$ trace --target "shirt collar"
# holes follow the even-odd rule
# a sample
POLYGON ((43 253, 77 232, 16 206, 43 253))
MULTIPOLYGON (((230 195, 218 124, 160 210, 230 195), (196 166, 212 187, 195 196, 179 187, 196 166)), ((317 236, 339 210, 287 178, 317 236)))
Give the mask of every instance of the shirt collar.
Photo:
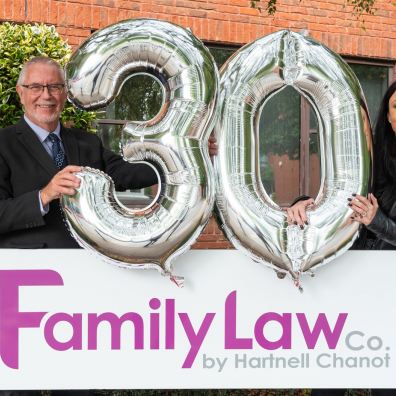
MULTIPOLYGON (((24 119, 37 136, 39 139, 42 144, 47 137, 48 137, 49 132, 35 124, 25 115, 24 114, 24 119)), ((60 123, 58 120, 57 128, 56 126, 55 130, 49 133, 53 133, 58 136, 59 140, 60 138, 60 123)))

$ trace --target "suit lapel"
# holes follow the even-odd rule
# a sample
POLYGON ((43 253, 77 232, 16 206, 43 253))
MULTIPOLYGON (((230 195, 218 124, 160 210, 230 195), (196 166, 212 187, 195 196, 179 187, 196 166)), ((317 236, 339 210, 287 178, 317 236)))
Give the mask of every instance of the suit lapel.
POLYGON ((70 165, 78 165, 80 164, 79 153, 78 142, 76 138, 72 132, 66 128, 62 126, 61 129, 61 135, 63 146, 64 146, 67 158, 67 163, 70 165))
POLYGON ((22 145, 26 148, 27 152, 34 158, 34 160, 38 161, 42 167, 51 177, 55 175, 58 171, 52 159, 45 149, 40 141, 36 135, 22 118, 16 126, 16 130, 17 136, 22 145))

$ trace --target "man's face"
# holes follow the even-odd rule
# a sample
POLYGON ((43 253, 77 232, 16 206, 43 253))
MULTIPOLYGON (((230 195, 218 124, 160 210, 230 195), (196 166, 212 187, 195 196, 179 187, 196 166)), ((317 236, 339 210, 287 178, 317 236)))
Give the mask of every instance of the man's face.
MULTIPOLYGON (((25 115, 35 124, 50 132, 56 128, 60 115, 65 103, 66 98, 66 94, 65 90, 57 94, 53 94, 49 93, 47 87, 40 93, 34 93, 28 88, 18 85, 16 89, 19 95, 20 100, 24 107, 25 115)), ((59 70, 54 66, 47 64, 38 64, 31 64, 26 71, 23 85, 40 84, 44 85, 51 84, 64 84, 64 79, 59 70)))

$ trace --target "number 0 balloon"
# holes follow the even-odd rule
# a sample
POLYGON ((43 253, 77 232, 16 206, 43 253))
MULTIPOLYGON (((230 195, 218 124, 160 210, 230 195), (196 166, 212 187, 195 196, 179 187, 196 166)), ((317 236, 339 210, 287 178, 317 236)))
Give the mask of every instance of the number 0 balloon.
POLYGON ((349 224, 348 220, 352 212, 347 205, 347 199, 354 193, 366 195, 370 172, 370 158, 364 130, 363 114, 365 103, 359 82, 349 67, 342 59, 327 48, 312 40, 288 31, 280 31, 245 46, 229 59, 220 72, 221 76, 219 106, 220 115, 215 130, 219 146, 219 154, 215 161, 217 184, 217 202, 226 233, 233 244, 257 261, 272 265, 277 270, 290 273, 298 285, 300 273, 318 265, 325 263, 350 247, 359 226, 349 224), (261 182, 259 170, 258 143, 259 139, 258 122, 261 108, 274 95, 288 85, 292 86, 312 104, 319 121, 322 179, 315 209, 309 212, 309 224, 302 231, 297 225, 287 225, 285 212, 269 198, 261 182))
POLYGON ((128 122, 123 131, 126 143, 123 148, 123 157, 130 162, 147 160, 157 164, 163 174, 162 195, 142 213, 127 209, 116 200, 112 180, 102 172, 86 168, 79 175, 82 181, 77 194, 71 197, 63 196, 62 203, 70 230, 81 246, 98 253, 111 262, 125 267, 142 268, 156 267, 166 274, 171 275, 171 260, 185 250, 194 242, 209 218, 214 202, 214 179, 207 148, 209 134, 212 127, 218 81, 217 69, 209 52, 200 41, 187 30, 169 23, 155 20, 129 20, 108 27, 96 33, 79 48, 67 66, 66 73, 69 97, 79 108, 94 109, 105 106, 115 98, 125 80, 135 73, 142 71, 156 76, 162 83, 165 94, 165 103, 155 121, 140 123, 128 122))

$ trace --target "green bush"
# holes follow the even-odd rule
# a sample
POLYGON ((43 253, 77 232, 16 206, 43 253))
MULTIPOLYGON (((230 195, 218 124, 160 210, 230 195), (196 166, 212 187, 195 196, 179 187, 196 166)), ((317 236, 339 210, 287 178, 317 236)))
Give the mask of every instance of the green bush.
MULTIPOLYGON (((16 83, 23 64, 34 56, 47 56, 57 61, 62 65, 66 64, 72 52, 70 47, 59 35, 56 31, 54 26, 47 26, 42 24, 28 25, 30 24, 18 25, 6 22, 0 24, 0 128, 16 123, 23 113, 22 107, 15 89, 16 83)), ((92 121, 96 118, 95 113, 80 110, 67 103, 61 117, 62 121, 73 125, 78 128, 88 129, 92 131, 92 121)))

